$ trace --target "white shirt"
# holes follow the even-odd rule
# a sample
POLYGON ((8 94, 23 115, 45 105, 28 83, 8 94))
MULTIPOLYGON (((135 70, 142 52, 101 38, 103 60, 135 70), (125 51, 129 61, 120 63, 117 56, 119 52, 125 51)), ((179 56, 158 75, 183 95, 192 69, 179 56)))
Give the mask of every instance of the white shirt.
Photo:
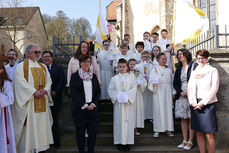
POLYGON ((11 67, 8 63, 5 67, 6 71, 10 80, 12 80, 13 83, 15 71, 17 67, 18 64, 16 63, 15 62, 14 66, 11 67))
POLYGON ((86 103, 91 103, 92 101, 92 81, 90 80, 88 81, 84 80, 83 83, 84 87, 85 99, 86 103))

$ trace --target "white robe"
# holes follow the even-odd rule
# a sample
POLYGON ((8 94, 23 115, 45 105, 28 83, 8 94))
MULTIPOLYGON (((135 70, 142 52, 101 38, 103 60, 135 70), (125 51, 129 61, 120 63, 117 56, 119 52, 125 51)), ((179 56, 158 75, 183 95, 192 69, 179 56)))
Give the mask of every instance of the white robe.
POLYGON ((109 83, 113 75, 113 70, 112 63, 109 61, 113 60, 113 51, 109 51, 111 50, 107 51, 101 51, 99 55, 98 56, 98 60, 97 60, 100 66, 100 75, 102 83, 101 88, 101 99, 110 99, 108 93, 108 89, 109 83))
POLYGON ((148 87, 152 92, 153 90, 153 117, 154 125, 153 130, 156 132, 175 131, 174 130, 173 116, 172 109, 172 105, 173 101, 172 100, 173 88, 172 84, 173 82, 173 78, 172 73, 170 68, 166 68, 163 66, 159 66, 156 68, 152 69, 151 73, 150 71, 150 76, 149 80, 148 87), (159 78, 159 84, 157 85, 153 85, 151 82, 152 79, 154 75, 155 75, 158 74, 159 78))
POLYGON ((146 51, 151 52, 152 48, 151 47, 151 42, 147 40, 148 41, 144 41, 144 51, 146 51))
POLYGON ((8 63, 5 67, 5 68, 9 78, 11 78, 9 79, 13 81, 11 83, 13 84, 14 79, 14 75, 18 64, 16 62, 15 64, 12 68, 8 63))
POLYGON ((134 114, 135 114, 134 110, 134 106, 136 93, 136 80, 134 74, 130 73, 120 74, 119 72, 119 74, 115 76, 111 79, 108 91, 111 98, 112 102, 114 105, 114 133, 114 144, 120 144, 124 145, 129 144, 134 144, 134 137, 135 119, 134 114), (121 80, 125 80, 125 88, 128 95, 128 102, 126 103, 118 103, 117 99, 118 95, 122 90, 122 85, 121 80))
MULTIPOLYGON (((144 118, 147 119, 153 119, 153 96, 152 91, 151 93, 147 87, 143 93, 144 109, 144 118)), ((151 70, 152 70, 154 66, 150 63, 147 64, 147 70, 145 75, 144 70, 144 63, 141 63, 136 65, 136 69, 139 70, 139 71, 143 76, 147 78, 147 83, 148 81, 149 75, 151 70)))
POLYGON ((46 68, 46 74, 44 91, 45 89, 49 93, 44 96, 46 101, 46 112, 35 113, 34 109, 34 97, 33 95, 36 90, 34 87, 34 82, 32 74, 30 68, 38 67, 42 67, 36 62, 29 60, 29 64, 28 83, 24 77, 23 62, 19 64, 16 70, 15 75, 14 89, 15 91, 15 102, 13 106, 13 121, 14 127, 16 143, 17 153, 30 153, 33 151, 38 152, 43 151, 48 149, 50 144, 53 144, 52 129, 51 130, 52 124, 52 117, 50 108, 53 104, 50 93, 51 87, 52 82, 50 76, 46 68), (26 119, 26 126, 24 124, 26 119))
POLYGON ((171 44, 173 42, 171 40, 167 39, 162 39, 158 40, 158 43, 161 48, 161 52, 164 52, 165 53, 167 58, 167 62, 166 64, 170 69, 171 67, 171 46, 167 48, 166 47, 167 44, 171 44))
POLYGON ((4 84, 4 91, 2 92, 0 92, 0 131, 1 129, 0 136, 0 153, 16 153, 16 149, 15 142, 13 125, 12 121, 11 112, 10 106, 13 104, 14 100, 14 96, 13 92, 12 85, 9 81, 5 81, 4 84), (6 109, 6 120, 5 122, 5 117, 4 108, 6 109), (9 144, 7 144, 7 143, 7 138, 8 136, 9 144), (5 123, 6 121, 7 123, 7 127, 5 123), (7 132, 6 134, 6 130, 7 128, 7 132))
POLYGON ((142 74, 139 74, 137 77, 136 73, 135 73, 137 88, 135 104, 136 120, 136 122, 135 127, 138 128, 144 128, 144 107, 143 96, 143 92, 144 92, 147 85, 147 82, 142 74), (142 84, 138 84, 138 82, 141 83, 142 84), (139 81, 140 79, 140 82, 139 81))

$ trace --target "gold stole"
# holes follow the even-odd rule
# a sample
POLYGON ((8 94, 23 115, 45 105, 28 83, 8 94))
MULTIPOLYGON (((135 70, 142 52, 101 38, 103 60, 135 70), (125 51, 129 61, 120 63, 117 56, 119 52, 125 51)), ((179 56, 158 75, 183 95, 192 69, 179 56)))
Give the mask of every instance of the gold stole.
MULTIPOLYGON (((38 90, 43 89, 45 87, 46 69, 39 61, 38 63, 41 67, 42 68, 37 67, 31 68, 31 72, 33 77, 34 83, 34 88, 38 90)), ((34 109, 35 113, 46 112, 46 104, 45 97, 43 97, 39 99, 34 97, 34 109)), ((26 59, 23 64, 25 65, 23 65, 24 73, 24 79, 25 77, 26 81, 28 81, 29 71, 29 61, 30 60, 26 59)))

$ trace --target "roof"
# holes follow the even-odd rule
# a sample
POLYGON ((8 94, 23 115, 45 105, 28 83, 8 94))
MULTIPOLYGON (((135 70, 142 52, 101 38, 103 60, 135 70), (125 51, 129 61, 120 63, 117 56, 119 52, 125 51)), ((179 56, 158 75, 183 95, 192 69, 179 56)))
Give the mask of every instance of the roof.
POLYGON ((13 26, 13 22, 16 20, 17 23, 15 24, 22 26, 26 26, 28 25, 30 21, 33 17, 37 10, 39 10, 39 7, 14 7, 10 8, 0 8, 0 17, 3 17, 6 21, 3 25, 3 26, 5 25, 9 26, 13 26))
POLYGON ((115 0, 111 2, 107 7, 107 20, 117 20, 116 6, 123 1, 121 0, 115 0))
POLYGON ((16 25, 19 26, 26 27, 29 23, 38 10, 41 17, 42 22, 46 36, 47 40, 48 39, 47 32, 45 28, 44 22, 42 17, 41 12, 39 7, 13 7, 11 8, 0 8, 0 19, 1 17, 6 21, 4 22, 3 22, 1 26, 14 26, 13 23, 13 20, 14 22, 16 18, 16 25))

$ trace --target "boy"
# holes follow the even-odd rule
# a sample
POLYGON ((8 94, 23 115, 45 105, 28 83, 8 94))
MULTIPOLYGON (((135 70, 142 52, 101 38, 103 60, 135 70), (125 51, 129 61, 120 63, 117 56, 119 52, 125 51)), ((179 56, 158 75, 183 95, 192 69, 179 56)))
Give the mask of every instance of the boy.
POLYGON ((138 65, 141 61, 141 54, 144 49, 144 42, 140 41, 138 41, 135 46, 135 47, 137 51, 135 54, 135 58, 138 65))
POLYGON ((145 45, 144 50, 145 50, 149 52, 150 52, 152 48, 151 49, 150 35, 150 34, 147 30, 145 33, 144 31, 143 37, 144 43, 144 47, 145 45))
MULTIPOLYGON (((136 65, 136 69, 143 75, 147 82, 148 82, 149 74, 153 68, 153 64, 151 64, 151 56, 149 52, 147 51, 143 51, 141 54, 141 58, 142 62, 141 63, 136 65)), ((149 120, 152 124, 153 114, 153 107, 152 109, 153 98, 152 93, 147 89, 146 89, 143 94, 144 108, 144 118, 149 120)))
POLYGON ((128 44, 126 43, 122 43, 120 46, 120 53, 115 54, 114 60, 113 63, 114 70, 117 72, 118 71, 117 67, 118 65, 117 66, 119 59, 121 59, 122 58, 128 61, 132 56, 133 55, 129 55, 128 52, 128 44))
POLYGON ((8 60, 9 62, 6 66, 5 64, 5 68, 8 75, 11 81, 12 80, 11 84, 12 83, 13 84, 14 77, 15 71, 17 67, 18 63, 17 65, 16 61, 18 57, 17 51, 13 49, 10 49, 7 54, 8 56, 13 57, 8 60))
POLYGON ((137 90, 136 94, 135 107, 135 115, 136 119, 135 130, 135 135, 140 135, 140 131, 139 133, 138 128, 144 128, 144 110, 143 97, 143 93, 147 85, 147 83, 143 75, 141 74, 136 70, 135 71, 136 60, 132 58, 128 61, 128 64, 130 72, 134 74, 136 78, 137 90))
POLYGON ((113 69, 112 65, 113 59, 113 52, 114 51, 110 50, 110 43, 108 39, 107 39, 103 41, 103 43, 104 51, 102 51, 98 54, 97 58, 98 56, 97 60, 100 66, 100 74, 102 83, 101 88, 101 99, 104 100, 110 99, 107 91, 109 84, 111 77, 112 79, 113 73, 113 69))
POLYGON ((155 47, 153 46, 158 46, 159 34, 156 32, 155 32, 152 34, 151 41, 152 39, 151 44, 151 48, 155 47))
POLYGON ((168 36, 168 31, 166 29, 162 29, 161 31, 161 35, 162 37, 159 41, 158 39, 158 44, 161 48, 161 52, 165 52, 166 58, 167 56, 167 61, 166 65, 170 68, 171 68, 171 57, 172 45, 172 41, 167 38, 168 36))
POLYGON ((112 78, 109 85, 108 92, 114 105, 114 144, 118 146, 118 150, 123 151, 128 151, 130 150, 129 146, 130 144, 134 144, 134 134, 135 122, 135 118, 133 118, 134 114, 134 105, 136 93, 136 82, 135 77, 133 73, 128 73, 128 64, 126 60, 122 58, 118 60, 118 66, 119 74, 113 77, 112 78))

